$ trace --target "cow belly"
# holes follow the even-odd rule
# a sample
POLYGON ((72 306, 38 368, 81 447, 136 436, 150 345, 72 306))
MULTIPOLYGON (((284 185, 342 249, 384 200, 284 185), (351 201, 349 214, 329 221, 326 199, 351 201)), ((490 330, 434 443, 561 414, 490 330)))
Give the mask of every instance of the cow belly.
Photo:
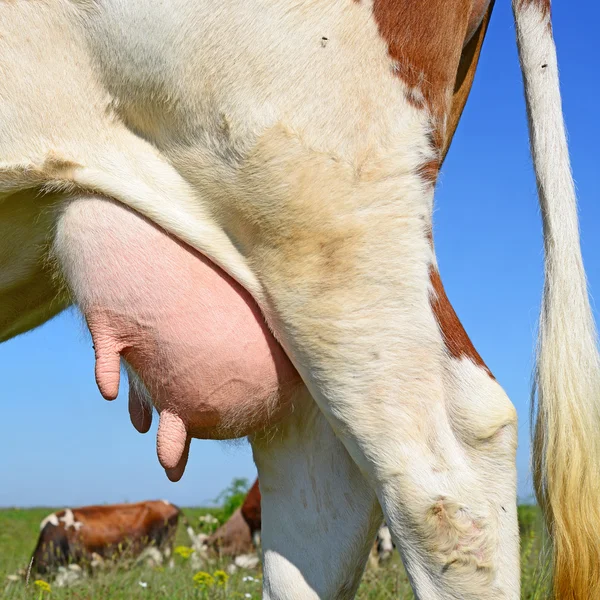
POLYGON ((118 394, 120 362, 121 356, 143 383, 154 405, 161 414, 162 450, 158 455, 166 469, 179 461, 183 443, 191 437, 221 439, 247 435, 281 419, 290 409, 289 391, 301 381, 285 354, 268 329, 256 304, 243 288, 203 256, 176 240, 136 213, 116 202, 94 196, 69 202, 59 220, 55 242, 55 253, 74 297, 84 314, 93 339, 96 357, 96 379, 101 392, 109 400, 118 394))

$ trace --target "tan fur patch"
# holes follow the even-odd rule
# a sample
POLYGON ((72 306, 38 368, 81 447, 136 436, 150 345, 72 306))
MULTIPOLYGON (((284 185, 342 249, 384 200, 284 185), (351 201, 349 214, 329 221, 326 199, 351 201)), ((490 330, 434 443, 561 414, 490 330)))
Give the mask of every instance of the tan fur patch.
POLYGON ((440 328, 445 345, 450 355, 456 358, 468 357, 476 364, 486 370, 491 378, 495 378, 475 348, 447 297, 438 270, 431 266, 430 273, 430 278, 433 291, 431 298, 431 305, 436 319, 440 328))
MULTIPOLYGON (((490 1, 491 0, 473 0, 471 12, 469 19, 465 41, 465 45, 470 41, 472 37, 478 29, 486 15, 490 1)), ((493 5, 493 0, 491 2, 493 5)))

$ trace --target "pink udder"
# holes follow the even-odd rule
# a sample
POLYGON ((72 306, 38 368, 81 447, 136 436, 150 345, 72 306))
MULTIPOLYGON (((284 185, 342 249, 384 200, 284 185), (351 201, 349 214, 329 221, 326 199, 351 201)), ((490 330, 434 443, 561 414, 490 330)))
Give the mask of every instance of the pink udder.
MULTIPOLYGON (((103 397, 114 400, 118 393, 121 356, 142 381, 160 415, 157 443, 159 460, 172 480, 180 479, 185 467, 191 437, 221 439, 245 436, 276 422, 289 413, 291 392, 300 382, 299 376, 270 332, 258 307, 246 290, 202 255, 181 243, 144 218, 116 202, 100 198, 91 197, 70 202, 59 221, 55 247, 69 285, 86 318, 93 339, 96 358, 96 380, 103 397)), ((139 431, 147 431, 151 422, 151 412, 135 386, 130 386, 130 413, 132 422, 139 431)))

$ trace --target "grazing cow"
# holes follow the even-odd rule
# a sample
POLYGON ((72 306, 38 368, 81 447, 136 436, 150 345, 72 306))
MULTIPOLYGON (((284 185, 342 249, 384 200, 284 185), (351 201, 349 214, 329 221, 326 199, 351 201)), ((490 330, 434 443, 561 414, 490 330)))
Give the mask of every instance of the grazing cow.
MULTIPOLYGON (((218 551, 220 555, 233 556, 254 552, 260 543, 261 521, 261 498, 258 480, 256 480, 248 492, 240 508, 236 510, 230 518, 209 537, 206 541, 208 547, 218 551)), ((375 566, 381 561, 386 560, 391 556, 394 547, 388 527, 384 523, 378 530, 376 539, 371 554, 371 565, 375 566)))
POLYGON ((216 530, 207 540, 207 545, 222 555, 233 556, 250 553, 256 550, 261 529, 261 497, 257 479, 250 489, 242 504, 223 525, 216 530))
MULTIPOLYGON (((86 318, 95 349, 97 385, 105 399, 117 396, 121 359, 130 371, 130 415, 137 430, 148 431, 152 405, 160 412, 157 447, 160 462, 174 481, 183 475, 191 438, 250 437, 261 482, 265 599, 352 598, 383 516, 406 565, 417 599, 519 598, 519 553, 515 482, 516 414, 513 406, 474 348, 446 296, 436 264, 432 233, 433 195, 436 180, 471 86, 494 0, 172 0, 12 0, 0 4, 0 341, 33 328, 74 303, 86 318)), ((534 450, 534 479, 552 538, 555 596, 580 600, 600 597, 600 435, 600 367, 579 242, 576 203, 563 124, 549 0, 512 0, 544 229, 546 278, 536 370, 538 405, 534 450)))
POLYGON ((386 524, 382 524, 377 533, 376 544, 374 549, 377 561, 385 561, 389 559, 393 552, 394 546, 390 531, 386 524))
POLYGON ((73 563, 88 566, 96 559, 113 559, 124 556, 134 558, 150 547, 156 549, 164 557, 170 556, 181 512, 179 508, 166 501, 145 501, 139 503, 95 506, 67 509, 48 515, 40 524, 40 535, 32 557, 32 572, 42 574, 55 571, 59 567, 73 563))

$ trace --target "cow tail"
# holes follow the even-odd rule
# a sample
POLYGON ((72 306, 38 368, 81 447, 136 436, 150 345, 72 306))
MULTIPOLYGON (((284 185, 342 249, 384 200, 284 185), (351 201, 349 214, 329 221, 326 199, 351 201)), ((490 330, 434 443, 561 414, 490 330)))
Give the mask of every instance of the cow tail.
POLYGON ((532 408, 533 442, 533 472, 536 495, 543 511, 551 544, 553 595, 558 600, 588 600, 600 597, 600 362, 595 325, 589 299, 580 246, 577 208, 561 105, 556 53, 550 18, 550 0, 513 0, 517 39, 528 114, 530 141, 543 223, 545 254, 545 279, 540 320, 532 408))

